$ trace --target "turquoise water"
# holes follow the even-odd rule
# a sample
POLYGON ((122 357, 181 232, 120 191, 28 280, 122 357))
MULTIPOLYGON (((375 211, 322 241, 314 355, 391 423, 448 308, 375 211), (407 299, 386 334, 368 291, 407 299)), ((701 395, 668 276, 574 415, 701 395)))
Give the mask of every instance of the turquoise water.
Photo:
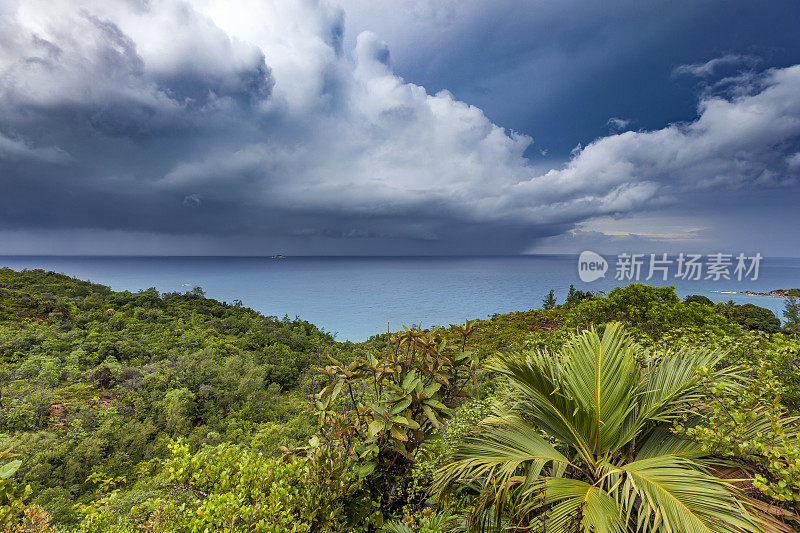
MULTIPOLYGON (((208 297, 229 302, 239 298, 245 305, 268 315, 300 317, 336 334, 338 340, 363 340, 373 334, 411 324, 432 325, 453 323, 494 314, 540 307, 543 296, 552 288, 562 302, 571 283, 581 290, 606 290, 624 283, 613 280, 613 270, 603 279, 584 284, 577 276, 577 256, 536 255, 505 257, 292 257, 277 259, 258 257, 128 257, 0 256, 0 265, 15 269, 43 268, 110 286, 114 290, 136 290, 154 287, 161 291, 187 291, 196 286, 202 287, 208 297)), ((673 280, 651 284, 674 285, 679 295, 702 294, 716 301, 734 300, 738 303, 751 303, 772 309, 781 319, 784 299, 721 293, 715 291, 765 290, 800 287, 800 259, 764 258, 757 281, 691 281, 673 280)))

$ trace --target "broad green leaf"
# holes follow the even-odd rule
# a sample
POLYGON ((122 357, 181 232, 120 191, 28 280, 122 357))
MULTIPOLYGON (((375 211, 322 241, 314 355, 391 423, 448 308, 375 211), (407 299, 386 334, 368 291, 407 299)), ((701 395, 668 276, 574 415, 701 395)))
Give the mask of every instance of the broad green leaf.
POLYGON ((396 438, 396 439, 404 442, 408 440, 408 438, 406 434, 396 426, 392 426, 390 429, 390 433, 392 437, 396 438))
POLYGON ((402 412, 407 409, 411 405, 412 399, 407 397, 399 402, 393 406, 390 412, 390 415, 396 415, 402 412))
POLYGON ((377 465, 376 461, 371 461, 362 465, 359 469, 359 474, 362 478, 368 476, 373 473, 377 465))
POLYGON ((404 379, 402 383, 402 388, 407 391, 412 389, 414 385, 412 385, 416 378, 416 370, 411 370, 404 379))
POLYGON ((438 383, 434 382, 429 385, 423 389, 423 393, 429 398, 433 396, 437 391, 439 391, 442 385, 438 383))
POLYGON ((383 422, 376 420, 369 423, 368 429, 370 436, 374 437, 382 431, 384 430, 385 426, 383 422))
POLYGON ((427 405, 422 406, 423 411, 428 419, 435 428, 439 428, 440 423, 435 413, 432 408, 427 405))
POLYGON ((14 475, 21 466, 22 464, 22 460, 14 460, 0 467, 0 479, 7 479, 14 475))

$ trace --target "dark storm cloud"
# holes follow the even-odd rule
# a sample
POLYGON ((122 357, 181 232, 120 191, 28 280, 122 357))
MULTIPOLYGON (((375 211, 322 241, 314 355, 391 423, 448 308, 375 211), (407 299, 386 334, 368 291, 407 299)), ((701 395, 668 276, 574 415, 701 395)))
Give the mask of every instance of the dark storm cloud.
MULTIPOLYGON (((557 237, 593 217, 619 217, 679 205, 687 199, 713 195, 716 188, 750 194, 756 190, 795 194, 800 163, 800 67, 755 70, 755 60, 730 55, 686 66, 684 70, 707 79, 691 120, 630 132, 630 118, 603 119, 618 133, 597 138, 565 159, 546 166, 529 161, 532 138, 495 125, 483 112, 443 91, 433 95, 395 75, 388 45, 367 31, 348 44, 341 10, 313 2, 211 2, 196 6, 172 0, 133 5, 125 1, 24 2, 7 9, 0 35, 0 166, 3 193, 0 197, 0 232, 68 231, 163 236, 198 236, 230 244, 230 253, 264 253, 277 244, 294 253, 517 253, 544 238, 557 237), (721 66, 746 65, 750 74, 722 81, 713 77, 721 66)), ((511 43, 520 27, 512 23, 504 42, 511 43)), ((576 28, 554 29, 572 36, 576 28)))

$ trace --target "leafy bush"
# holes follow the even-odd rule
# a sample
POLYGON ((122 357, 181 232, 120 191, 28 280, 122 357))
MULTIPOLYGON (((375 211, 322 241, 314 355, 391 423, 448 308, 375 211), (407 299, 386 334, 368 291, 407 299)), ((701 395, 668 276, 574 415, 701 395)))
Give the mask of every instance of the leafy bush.
POLYGON ((192 531, 262 531, 268 533, 297 533, 311 531, 312 522, 308 508, 310 488, 304 465, 299 462, 283 462, 277 458, 266 458, 239 446, 222 445, 215 447, 205 447, 193 455, 185 443, 177 443, 171 446, 172 456, 164 463, 162 479, 169 487, 184 491, 197 498, 180 512, 177 525, 192 531))

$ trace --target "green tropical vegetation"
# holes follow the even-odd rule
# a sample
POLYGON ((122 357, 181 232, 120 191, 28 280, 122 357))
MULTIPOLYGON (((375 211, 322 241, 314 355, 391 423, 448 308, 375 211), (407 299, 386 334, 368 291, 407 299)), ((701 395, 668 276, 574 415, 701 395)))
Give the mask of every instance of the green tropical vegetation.
POLYGON ((796 297, 792 296, 787 298, 785 308, 782 315, 786 318, 785 332, 797 338, 800 334, 800 303, 796 297))
MULTIPOLYGON (((718 367, 722 353, 695 347, 657 355, 642 349, 625 334, 618 323, 607 324, 602 335, 593 329, 571 336, 558 351, 529 351, 496 357, 488 368, 506 377, 511 388, 502 396, 497 414, 483 421, 479 430, 455 447, 451 463, 438 470, 435 488, 475 493, 471 521, 476 524, 489 521, 512 528, 558 532, 649 530, 684 531, 758 531, 756 520, 749 517, 736 489, 715 475, 713 457, 698 441, 683 438, 672 431, 674 421, 683 413, 702 418, 702 408, 692 414, 688 407, 703 399, 704 391, 696 372, 700 368, 719 386, 737 386, 742 379, 737 367, 718 367)), ((764 429, 756 424, 749 432, 764 429)))
POLYGON ((782 322, 770 311, 750 304, 716 303, 701 295, 679 299, 672 288, 633 284, 600 294, 571 289, 561 305, 549 291, 540 307, 427 330, 416 328, 376 335, 363 343, 343 342, 302 319, 266 317, 241 305, 206 299, 200 287, 187 293, 121 292, 51 272, 0 269, 0 532, 436 532, 455 531, 694 532, 794 531, 800 528, 800 450, 797 421, 800 410, 800 350, 797 300, 788 296, 782 322))

